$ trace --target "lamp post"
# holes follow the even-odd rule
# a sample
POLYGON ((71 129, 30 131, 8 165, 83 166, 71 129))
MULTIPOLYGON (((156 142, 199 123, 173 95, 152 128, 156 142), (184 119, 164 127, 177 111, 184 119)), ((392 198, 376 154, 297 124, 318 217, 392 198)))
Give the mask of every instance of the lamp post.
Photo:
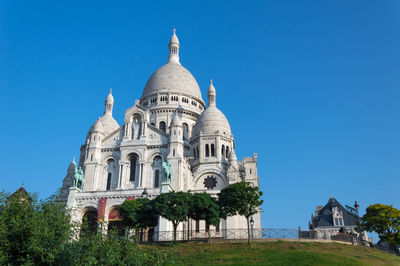
POLYGON ((250 219, 251 231, 251 237, 253 240, 254 237, 253 232, 254 220, 252 215, 250 219))

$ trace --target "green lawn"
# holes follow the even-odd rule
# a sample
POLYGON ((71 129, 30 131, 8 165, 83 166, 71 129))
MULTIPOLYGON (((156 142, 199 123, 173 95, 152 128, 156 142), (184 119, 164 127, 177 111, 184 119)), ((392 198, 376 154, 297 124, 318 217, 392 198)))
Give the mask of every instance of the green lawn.
POLYGON ((250 248, 246 243, 216 243, 211 245, 203 243, 184 243, 168 246, 159 247, 154 245, 145 247, 151 249, 162 249, 168 252, 172 258, 173 264, 182 265, 214 265, 218 264, 241 265, 400 265, 400 257, 393 255, 374 249, 364 247, 333 243, 307 242, 277 241, 270 241, 266 242, 259 242, 253 243, 250 248))

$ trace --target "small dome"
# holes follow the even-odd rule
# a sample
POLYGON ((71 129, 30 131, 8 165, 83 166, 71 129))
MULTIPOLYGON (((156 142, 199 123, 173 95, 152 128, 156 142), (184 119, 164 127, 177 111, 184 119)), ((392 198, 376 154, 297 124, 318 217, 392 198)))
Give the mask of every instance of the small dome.
POLYGON ((224 134, 231 135, 231 131, 229 123, 224 114, 215 106, 210 106, 198 117, 196 124, 193 129, 193 136, 198 136, 201 132, 204 134, 213 134, 217 132, 224 134))
POLYGON ((104 115, 100 118, 104 131, 103 131, 105 135, 107 135, 118 129, 120 127, 117 121, 110 115, 106 115, 108 114, 104 115))
POLYGON ((141 100, 148 96, 156 94, 162 92, 166 92, 185 93, 201 100, 202 98, 200 89, 196 80, 190 72, 186 68, 179 64, 173 62, 169 62, 154 72, 147 82, 142 95, 141 100))
POLYGON ((176 31, 174 28, 173 33, 173 34, 170 39, 169 44, 169 45, 174 44, 178 44, 179 46, 179 41, 177 36, 175 32, 176 31))
POLYGON ((90 132, 97 132, 104 133, 104 131, 102 123, 100 119, 100 117, 93 125, 90 129, 90 132))
POLYGON ((69 164, 68 168, 68 172, 73 171, 75 170, 76 166, 75 157, 73 157, 73 159, 71 163, 69 164))
POLYGON ((120 127, 116 120, 110 115, 104 115, 98 119, 92 126, 89 131, 89 133, 94 132, 100 132, 107 136, 108 135, 119 128, 120 127))

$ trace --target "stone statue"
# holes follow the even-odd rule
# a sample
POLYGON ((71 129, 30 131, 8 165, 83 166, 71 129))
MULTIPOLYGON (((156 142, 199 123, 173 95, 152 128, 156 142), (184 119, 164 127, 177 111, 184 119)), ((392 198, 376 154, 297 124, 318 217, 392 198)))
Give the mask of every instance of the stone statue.
POLYGON ((77 168, 75 167, 73 182, 73 187, 78 187, 76 188, 82 189, 84 184, 84 175, 83 171, 81 167, 77 168))
POLYGON ((139 139, 140 137, 141 124, 139 120, 136 118, 135 117, 132 125, 132 139, 139 139))
POLYGON ((172 179, 172 173, 171 166, 170 162, 166 161, 164 161, 162 162, 162 166, 163 168, 165 173, 166 179, 165 181, 170 183, 172 179))

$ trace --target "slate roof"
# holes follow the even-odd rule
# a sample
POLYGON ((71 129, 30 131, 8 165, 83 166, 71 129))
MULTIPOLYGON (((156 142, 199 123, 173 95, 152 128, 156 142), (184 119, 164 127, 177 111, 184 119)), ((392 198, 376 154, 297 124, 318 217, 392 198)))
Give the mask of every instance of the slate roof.
POLYGON ((334 227, 332 209, 334 207, 338 207, 338 210, 343 213, 343 218, 344 226, 355 226, 358 218, 347 211, 336 199, 332 197, 324 207, 319 210, 315 217, 312 218, 312 223, 314 228, 323 227, 334 227))

